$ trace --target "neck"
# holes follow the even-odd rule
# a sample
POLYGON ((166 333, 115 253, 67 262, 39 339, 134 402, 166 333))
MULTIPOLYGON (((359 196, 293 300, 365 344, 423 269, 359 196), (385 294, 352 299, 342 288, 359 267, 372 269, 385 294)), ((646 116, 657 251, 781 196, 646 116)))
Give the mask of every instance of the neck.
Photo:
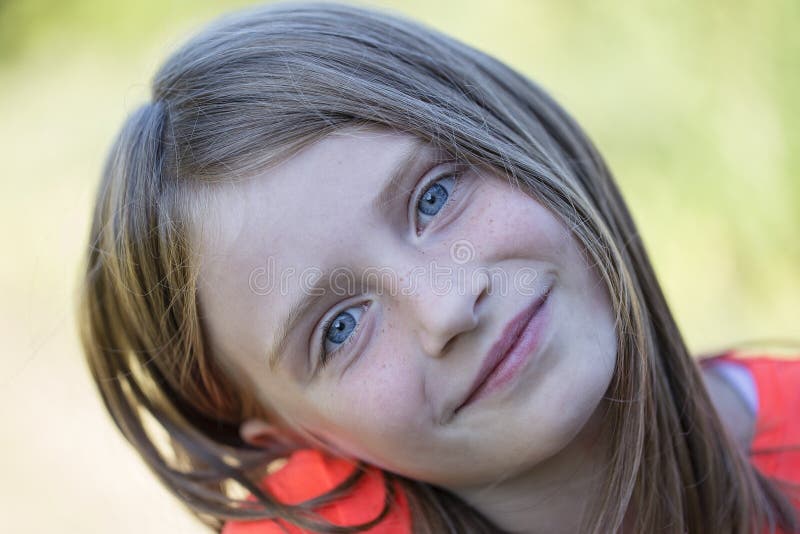
MULTIPOLYGON (((504 479, 489 486, 458 489, 454 492, 479 511, 496 525, 508 533, 531 534, 545 533, 554 534, 580 532, 581 522, 598 496, 602 495, 603 485, 607 477, 605 473, 610 457, 610 434, 604 424, 603 416, 607 408, 606 401, 601 401, 590 419, 568 445, 548 459, 513 477, 504 479)), ((633 520, 629 512, 626 516, 623 532, 631 532, 628 526, 633 520)))

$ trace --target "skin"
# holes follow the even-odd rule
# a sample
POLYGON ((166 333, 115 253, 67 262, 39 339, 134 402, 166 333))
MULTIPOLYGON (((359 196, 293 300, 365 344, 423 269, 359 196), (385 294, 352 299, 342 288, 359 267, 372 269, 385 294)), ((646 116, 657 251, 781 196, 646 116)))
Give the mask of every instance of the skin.
POLYGON ((264 420, 252 419, 242 424, 241 435, 253 444, 288 435, 454 491, 506 530, 529 533, 531 524, 547 532, 573 532, 601 477, 607 442, 603 429, 604 396, 613 374, 617 347, 613 312, 605 285, 568 229, 543 206, 490 169, 467 167, 457 179, 446 178, 459 167, 428 145, 423 146, 397 194, 372 212, 370 202, 413 146, 416 138, 395 132, 362 128, 342 130, 310 145, 277 166, 251 178, 218 187, 194 236, 202 271, 198 290, 204 325, 214 353, 244 387, 252 388, 269 416, 264 420), (466 398, 487 353, 509 320, 551 286, 540 346, 509 384, 453 413, 466 398), (271 366, 266 353, 291 303, 308 291, 309 279, 300 280, 302 269, 347 268, 358 279, 369 268, 384 267, 402 290, 366 285, 342 295, 330 290, 295 324, 276 364, 271 366), (345 311, 358 319, 358 326, 343 345, 328 341, 328 363, 320 369, 321 323, 345 311), (435 264, 477 282, 445 291, 414 269, 435 264), (447 201, 432 217, 420 211, 417 198, 435 182, 447 192, 447 201), (451 251, 465 240, 473 253, 466 262, 451 251), (268 286, 269 273, 287 280, 283 289, 268 286), (517 275, 535 273, 521 282, 517 275), (501 292, 501 276, 509 283, 501 292), (494 279, 479 273, 499 273, 494 279))

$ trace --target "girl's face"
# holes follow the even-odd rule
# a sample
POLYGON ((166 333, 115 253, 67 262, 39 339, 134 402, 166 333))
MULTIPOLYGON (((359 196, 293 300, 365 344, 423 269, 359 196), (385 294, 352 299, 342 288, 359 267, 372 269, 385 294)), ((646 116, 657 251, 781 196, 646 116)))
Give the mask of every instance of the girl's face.
POLYGON ((563 449, 597 410, 613 374, 616 351, 614 318, 607 290, 570 232, 548 210, 491 170, 465 166, 414 137, 390 131, 348 128, 323 138, 256 178, 222 186, 209 206, 200 241, 201 258, 200 302, 213 349, 276 417, 337 450, 403 475, 451 488, 480 484, 530 468, 563 449), (546 294, 532 321, 526 313, 546 294))

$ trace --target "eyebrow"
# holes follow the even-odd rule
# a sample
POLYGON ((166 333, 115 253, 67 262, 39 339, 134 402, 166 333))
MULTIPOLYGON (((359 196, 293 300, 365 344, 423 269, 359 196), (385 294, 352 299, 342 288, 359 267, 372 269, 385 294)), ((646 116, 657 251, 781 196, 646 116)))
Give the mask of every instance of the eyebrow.
POLYGON ((390 177, 371 203, 371 208, 374 213, 380 213, 386 205, 397 198, 408 175, 417 163, 422 153, 429 144, 422 140, 417 138, 399 158, 395 168, 390 172, 390 177))
MULTIPOLYGON (((325 291, 328 287, 329 272, 324 272, 307 292, 289 307, 289 311, 278 327, 271 343, 266 353, 266 358, 271 370, 274 370, 281 360, 288 342, 289 335, 307 312, 325 296, 325 291)), ((371 202, 370 207, 373 213, 380 213, 388 203, 396 199, 400 193, 408 175, 416 165, 425 148, 431 145, 427 142, 418 138, 398 157, 396 164, 391 171, 388 179, 380 191, 371 202)))

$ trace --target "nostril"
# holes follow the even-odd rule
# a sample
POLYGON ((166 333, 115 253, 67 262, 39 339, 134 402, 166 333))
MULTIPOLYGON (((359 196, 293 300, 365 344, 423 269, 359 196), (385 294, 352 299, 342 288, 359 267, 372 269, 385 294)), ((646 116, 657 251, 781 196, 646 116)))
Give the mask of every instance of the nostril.
POLYGON ((484 288, 479 295, 475 303, 476 307, 480 305, 488 294, 488 289, 484 288))
POLYGON ((454 342, 457 337, 458 336, 454 336, 443 346, 441 350, 441 354, 448 354, 451 349, 452 349, 454 342))
POLYGON ((481 288, 477 298, 474 305, 475 309, 479 307, 488 295, 489 293, 489 287, 488 276, 487 274, 485 282, 481 288))

